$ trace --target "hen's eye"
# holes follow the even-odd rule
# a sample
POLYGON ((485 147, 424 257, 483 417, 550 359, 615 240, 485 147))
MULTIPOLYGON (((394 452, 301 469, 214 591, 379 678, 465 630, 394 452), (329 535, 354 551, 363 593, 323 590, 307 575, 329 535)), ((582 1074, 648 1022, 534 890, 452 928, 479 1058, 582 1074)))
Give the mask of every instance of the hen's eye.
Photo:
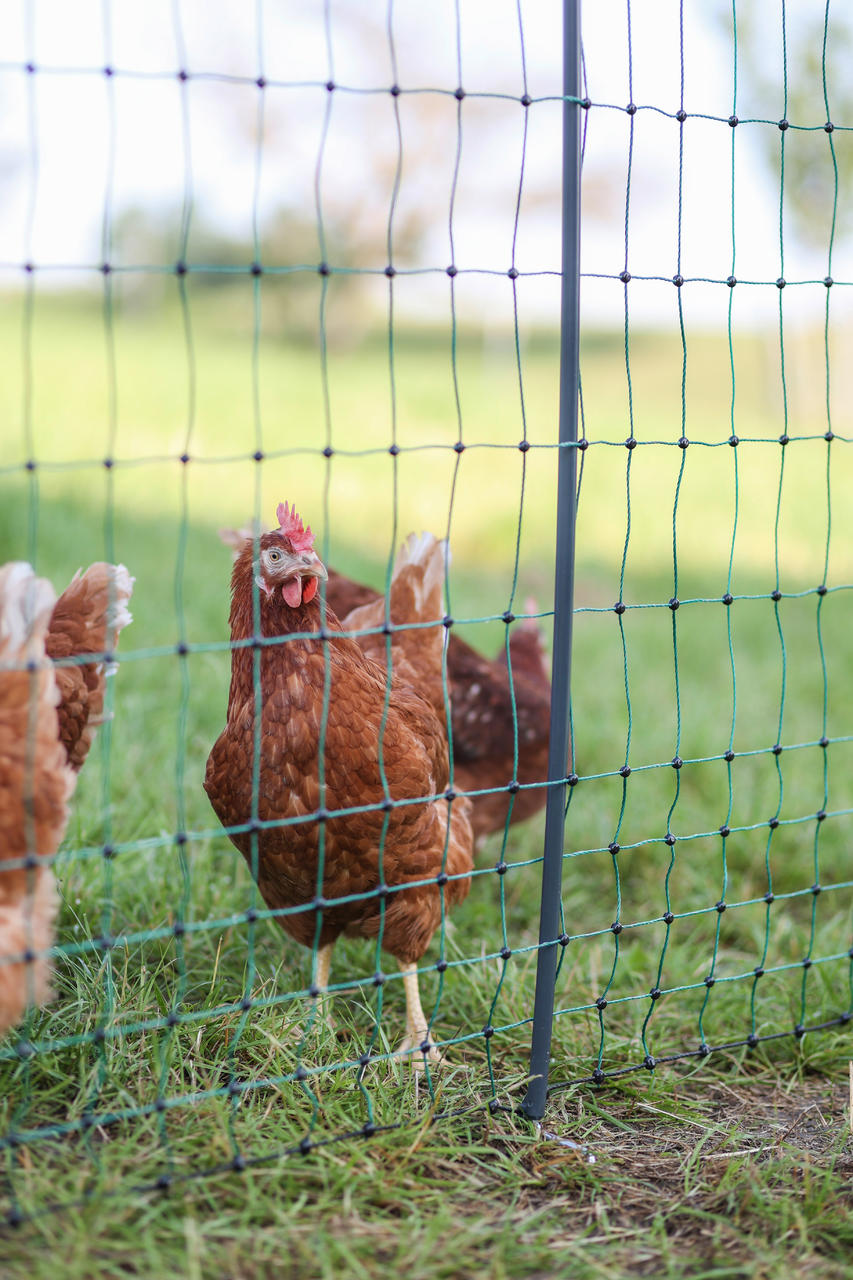
POLYGON ((281 560, 282 556, 280 551, 275 549, 271 549, 268 554, 269 559, 271 563, 276 563, 281 560))

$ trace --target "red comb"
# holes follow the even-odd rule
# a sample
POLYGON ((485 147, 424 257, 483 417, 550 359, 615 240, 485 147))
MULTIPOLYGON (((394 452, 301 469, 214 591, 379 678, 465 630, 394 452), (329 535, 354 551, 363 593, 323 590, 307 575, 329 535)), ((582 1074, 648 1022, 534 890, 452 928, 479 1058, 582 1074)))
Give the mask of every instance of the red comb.
POLYGON ((295 507, 289 507, 288 502, 278 504, 276 513, 280 527, 280 531, 289 538, 294 549, 298 551, 308 551, 313 549, 314 537, 310 527, 305 528, 301 518, 297 513, 295 507))

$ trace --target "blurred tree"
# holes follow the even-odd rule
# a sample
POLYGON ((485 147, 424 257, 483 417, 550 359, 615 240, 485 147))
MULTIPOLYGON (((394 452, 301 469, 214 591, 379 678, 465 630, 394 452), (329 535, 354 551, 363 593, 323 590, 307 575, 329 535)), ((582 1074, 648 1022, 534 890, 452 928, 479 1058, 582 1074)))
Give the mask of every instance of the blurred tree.
MULTIPOLYGON (((788 121, 790 126, 784 133, 784 207, 791 231, 812 247, 828 246, 836 200, 836 172, 837 180, 836 238, 847 235, 853 226, 853 133, 847 132, 853 125, 853 77, 849 74, 853 49, 853 7, 849 4, 817 4, 812 0, 794 0, 781 8, 777 0, 751 0, 734 5, 728 0, 717 0, 716 19, 731 41, 734 29, 733 8, 736 16, 738 71, 738 117, 788 121), (782 9, 786 10, 785 39, 783 47, 782 9), (823 131, 827 121, 835 127, 830 134, 823 131)), ((765 164, 774 178, 781 178, 782 131, 758 125, 753 135, 765 164)))

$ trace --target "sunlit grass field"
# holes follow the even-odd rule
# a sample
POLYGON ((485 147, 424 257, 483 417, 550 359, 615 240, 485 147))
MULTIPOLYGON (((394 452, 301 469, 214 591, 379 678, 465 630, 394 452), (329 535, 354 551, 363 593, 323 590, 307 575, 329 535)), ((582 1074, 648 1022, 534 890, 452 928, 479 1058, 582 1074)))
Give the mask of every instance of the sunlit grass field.
MULTIPOLYGON (((238 1207, 227 1175, 148 1206, 128 1188, 272 1155, 298 1144, 496 1099, 510 1109, 523 1097, 535 971, 543 823, 537 819, 488 845, 467 902, 455 911, 443 946, 451 966, 439 982, 437 939, 424 961, 424 1003, 448 1052, 430 1087, 390 1054, 403 1035, 403 992, 396 978, 375 990, 376 954, 366 943, 346 942, 335 954, 335 1032, 317 1022, 305 997, 312 961, 268 919, 245 920, 258 899, 242 859, 220 833, 201 786, 207 754, 226 716, 229 556, 216 531, 295 500, 332 564, 381 587, 396 544, 413 528, 449 533, 453 559, 446 606, 467 639, 491 653, 504 642, 504 610, 541 612, 549 634, 554 547, 558 346, 549 334, 526 337, 519 366, 513 338, 463 333, 374 333, 328 349, 253 335, 248 291, 243 322, 224 326, 200 303, 150 316, 118 307, 112 321, 78 300, 6 298, 0 317, 6 368, 0 384, 0 559, 29 558, 60 587, 76 568, 103 556, 126 563, 137 582, 111 695, 114 714, 81 775, 57 871, 62 898, 55 1002, 21 1031, 39 1052, 18 1054, 14 1035, 1 1048, 3 1132, 59 1127, 59 1135, 6 1150, 7 1203, 26 1214, 97 1191, 84 1214, 39 1217, 26 1239, 69 1244, 69 1274, 87 1276, 93 1214, 115 1230, 114 1275, 130 1267, 126 1234, 139 1211, 162 1244, 132 1275, 182 1258, 188 1274, 268 1274, 227 1260, 283 1197, 317 1226, 362 1175, 393 1197, 396 1162, 418 1204, 429 1178, 405 1151, 430 1150, 450 1183, 455 1152, 488 1163, 505 1137, 517 1159, 497 1157, 496 1188, 522 1185, 531 1134, 506 1111, 468 1128, 373 1136, 368 1160, 362 1140, 244 1175, 252 1195, 238 1207), (195 1239, 213 1205, 229 1225, 211 1253, 195 1239), (367 1048, 377 1058, 359 1079, 356 1061, 367 1048)), ((623 447, 631 429, 623 336, 591 336, 581 351, 586 449, 581 456, 573 691, 574 769, 565 848, 563 919, 568 939, 560 967, 552 1079, 565 1082, 659 1058, 814 1025, 850 1010, 853 772, 853 533, 850 405, 833 403, 829 445, 820 346, 802 335, 789 348, 787 436, 776 338, 742 335, 734 344, 735 410, 728 345, 721 336, 689 335, 682 405, 683 352, 677 338, 639 333, 629 347, 635 450, 623 447)), ((684 1115, 676 1093, 701 1097, 709 1073, 734 1085, 752 1076, 775 1087, 815 1070, 839 1077, 849 1042, 834 1032, 722 1051, 679 1069, 626 1078, 619 1094, 558 1093, 546 1124, 595 1140, 591 1117, 637 1097, 684 1115)), ((533 1254, 547 1269, 552 1220, 534 1215, 528 1251, 495 1242, 496 1274, 520 1275, 533 1254)), ((365 1275, 379 1274, 370 1232, 318 1245, 317 1275, 355 1258, 365 1275)), ((607 1194, 608 1176, 566 1149, 560 1184, 581 1199, 607 1194)), ((423 1274, 459 1274, 426 1266, 435 1249, 427 1227, 416 1248, 423 1274)), ((477 1201, 477 1175, 467 1170, 462 1196, 477 1201)))

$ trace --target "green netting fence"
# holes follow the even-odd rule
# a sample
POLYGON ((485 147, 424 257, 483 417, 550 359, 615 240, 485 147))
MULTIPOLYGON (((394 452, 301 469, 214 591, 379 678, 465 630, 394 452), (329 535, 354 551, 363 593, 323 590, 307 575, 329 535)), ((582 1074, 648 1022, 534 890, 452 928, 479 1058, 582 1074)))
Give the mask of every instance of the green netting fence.
POLYGON ((53 864, 63 903, 53 950, 56 996, 0 1044, 5 1221, 105 1195, 159 1189, 367 1137, 420 1118, 517 1109, 528 1094, 531 1033, 551 1060, 550 1087, 598 1087, 666 1063, 720 1060, 748 1072, 751 1055, 816 1055, 853 1016, 851 813, 850 469, 841 210, 851 126, 835 119, 834 34, 846 20, 822 5, 748 15, 735 2, 712 21, 672 4, 656 21, 626 5, 617 24, 586 13, 581 92, 565 92, 558 17, 519 3, 498 14, 461 0, 428 17, 389 4, 377 20, 345 4, 285 15, 260 0, 214 43, 176 0, 151 46, 107 0, 86 32, 65 47, 37 5, 26 6, 0 71, 19 129, 15 228, 5 233, 0 558, 28 559, 60 589, 76 567, 99 558, 126 563, 137 582, 104 723, 77 785, 70 826, 53 864), (386 591, 397 546, 412 528, 448 537, 452 553, 441 625, 513 669, 512 639, 525 619, 552 628, 558 457, 577 459, 576 557, 557 539, 557 618, 574 620, 569 769, 518 782, 527 744, 512 693, 513 770, 478 789, 505 794, 507 822, 478 850, 469 898, 443 920, 418 969, 431 1036, 445 1060, 419 1073, 398 1049, 403 1027, 403 982, 379 944, 345 939, 336 950, 327 1003, 316 989, 318 953, 291 943, 276 922, 294 908, 269 908, 203 796, 204 762, 225 720, 231 652, 227 628, 229 558, 216 529, 270 520, 278 500, 295 500, 326 563, 386 591), (563 117, 581 142, 589 204, 582 219, 580 386, 571 357, 572 307, 559 250, 577 239, 569 199, 559 200, 563 117), (68 225, 76 202, 100 223, 100 249, 89 255, 55 234, 44 210, 63 147, 50 139, 65 106, 80 149, 68 158, 68 225), (511 822, 523 791, 560 799, 544 858, 542 816, 511 822), (147 152, 163 155, 163 186, 143 199, 130 174, 147 152), (771 86, 754 73, 756 40, 774 74, 771 86))

